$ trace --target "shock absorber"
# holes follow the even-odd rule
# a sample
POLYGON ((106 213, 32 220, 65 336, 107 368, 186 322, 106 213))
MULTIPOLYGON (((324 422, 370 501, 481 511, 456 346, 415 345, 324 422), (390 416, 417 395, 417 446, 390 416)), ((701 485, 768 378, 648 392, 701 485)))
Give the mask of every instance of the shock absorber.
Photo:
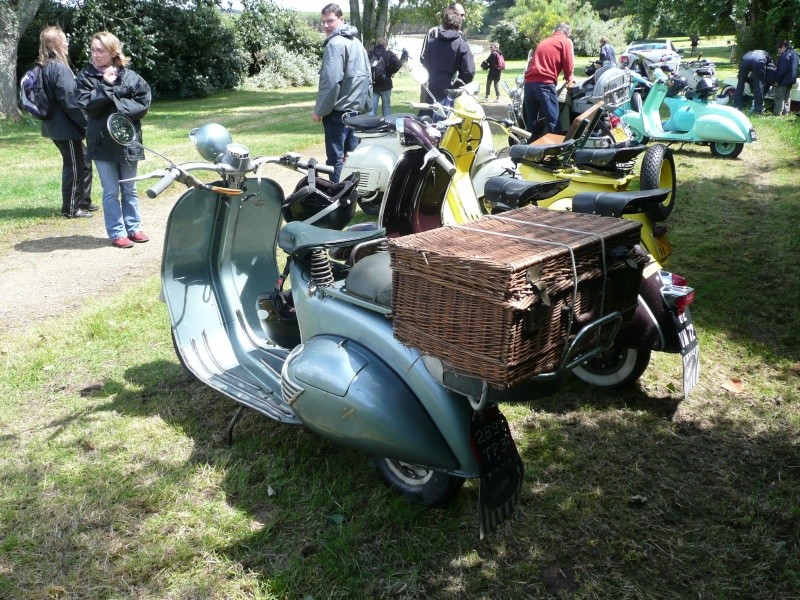
POLYGON ((310 268, 312 281, 318 286, 325 287, 332 285, 334 280, 331 266, 326 251, 321 248, 316 248, 311 251, 310 268))

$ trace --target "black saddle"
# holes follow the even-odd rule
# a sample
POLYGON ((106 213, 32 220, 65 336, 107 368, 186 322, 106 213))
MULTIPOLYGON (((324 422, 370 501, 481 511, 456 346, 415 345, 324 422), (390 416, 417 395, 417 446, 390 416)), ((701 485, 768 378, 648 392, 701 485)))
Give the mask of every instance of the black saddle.
POLYGON ((509 148, 509 156, 515 164, 524 163, 541 164, 550 158, 560 157, 571 150, 575 143, 573 138, 557 144, 533 145, 516 144, 509 148))
POLYGON ((582 149, 576 150, 573 154, 573 159, 576 164, 593 166, 600 168, 622 162, 628 162, 633 160, 646 149, 646 145, 639 145, 623 148, 582 149))
POLYGON ((664 202, 669 196, 672 190, 665 188, 649 190, 618 192, 586 192, 575 195, 572 202, 572 211, 577 213, 590 214, 611 217, 620 217, 624 214, 645 213, 648 207, 664 202))
POLYGON ((498 176, 487 179, 484 190, 485 199, 493 208, 492 213, 498 213, 532 204, 537 204, 537 201, 554 196, 571 184, 569 179, 557 179, 541 182, 527 181, 505 176, 498 176))

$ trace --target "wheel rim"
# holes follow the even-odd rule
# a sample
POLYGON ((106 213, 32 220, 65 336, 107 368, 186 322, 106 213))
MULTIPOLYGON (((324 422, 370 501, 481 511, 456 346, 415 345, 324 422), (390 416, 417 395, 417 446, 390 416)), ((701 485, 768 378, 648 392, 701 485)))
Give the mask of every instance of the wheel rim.
POLYGON ((735 151, 737 147, 737 143, 729 142, 716 142, 715 145, 716 150, 719 155, 726 156, 731 154, 735 151))
POLYGON ((612 348, 581 365, 587 370, 594 374, 606 376, 621 372, 626 373, 631 370, 636 361, 637 357, 636 353, 627 349, 618 349, 612 348))
POLYGON ((430 480, 433 475, 433 471, 427 468, 400 461, 396 461, 388 459, 384 459, 386 464, 394 475, 405 484, 409 486, 421 487, 430 480))

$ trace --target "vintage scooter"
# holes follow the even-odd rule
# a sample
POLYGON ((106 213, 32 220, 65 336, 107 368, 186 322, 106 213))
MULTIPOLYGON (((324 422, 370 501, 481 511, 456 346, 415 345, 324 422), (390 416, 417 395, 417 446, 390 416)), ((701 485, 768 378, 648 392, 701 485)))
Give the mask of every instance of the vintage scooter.
MULTIPOLYGON (((384 117, 365 115, 346 116, 344 121, 361 140, 357 148, 346 157, 342 172, 343 177, 357 173, 359 177, 358 189, 359 205, 366 214, 377 215, 392 171, 405 150, 395 126, 399 119, 406 115, 401 113, 384 117)), ((509 123, 482 115, 478 121, 483 132, 478 148, 470 168, 471 175, 480 179, 486 175, 478 175, 482 168, 496 158, 490 127, 491 122, 508 130, 510 135, 515 128, 509 123)), ((422 65, 416 65, 411 68, 412 77, 423 86, 428 82, 428 71, 422 65)), ((439 109, 434 113, 441 118, 441 105, 436 104, 439 109)), ((420 105, 412 103, 412 107, 420 105)))
MULTIPOLYGON (((498 402, 524 401, 556 391, 570 369, 602 351, 622 321, 618 311, 573 329, 558 367, 503 390, 450 368, 446 362, 403 344, 394 337, 391 315, 392 277, 384 229, 339 232, 355 210, 354 177, 333 185, 317 175, 331 170, 295 155, 251 158, 247 147, 233 142, 226 128, 208 123, 193 133, 195 144, 205 161, 169 165, 134 179, 158 178, 147 194, 154 198, 176 180, 189 188, 175 203, 166 226, 161 276, 175 348, 183 366, 202 383, 275 420, 289 424, 301 424, 325 438, 375 457, 378 474, 389 486, 431 507, 451 500, 467 477, 480 479, 479 506, 481 536, 510 515, 519 497, 524 469, 498 402), (261 176, 261 169, 270 163, 304 171, 302 185, 286 199, 278 183, 261 176), (338 262, 329 258, 330 250, 350 248, 350 258, 368 246, 374 251, 357 261, 338 262), (213 172, 221 180, 206 184, 192 174, 197 171, 213 172), (278 247, 288 256, 285 267, 279 267, 278 247), (292 289, 283 289, 287 277, 292 289)), ((112 137, 122 144, 138 144, 132 123, 120 115, 112 115, 108 124, 112 137)), ((448 172, 454 167, 442 156, 430 159, 448 172)), ((406 118, 405 135, 421 135, 406 118)))
MULTIPOLYGON (((636 80, 651 88, 640 111, 626 110, 620 117, 631 129, 636 140, 642 143, 652 140, 669 143, 690 143, 710 146, 712 154, 719 157, 736 158, 742 151, 745 143, 751 143, 757 140, 756 132, 749 119, 739 110, 713 101, 710 95, 695 92, 692 98, 678 93, 670 96, 670 85, 685 85, 685 78, 669 78, 662 71, 655 74, 656 80, 651 82, 640 77, 636 80), (667 107, 669 118, 662 120, 661 112, 662 106, 667 107)), ((632 78, 639 77, 632 72, 632 78)))
MULTIPOLYGON (((382 204, 379 222, 390 236, 400 236, 436 228, 445 225, 461 224, 475 218, 479 204, 475 188, 470 185, 468 166, 476 144, 474 138, 478 131, 469 117, 476 109, 472 104, 477 102, 467 86, 455 96, 448 132, 437 149, 438 136, 432 136, 424 125, 412 119, 403 119, 404 143, 409 147, 395 168, 382 204), (438 159, 443 154, 452 158, 456 170, 445 168, 438 159)), ((632 323, 620 331, 612 345, 575 368, 573 373, 582 380, 597 387, 616 388, 633 384, 648 367, 652 350, 682 354, 684 368, 684 393, 687 397, 698 378, 699 350, 689 307, 695 294, 683 277, 665 271, 657 260, 651 260, 645 268, 645 275, 640 286, 639 303, 632 323)), ((554 178, 526 182, 507 175, 486 179, 482 192, 486 203, 496 213, 531 204, 557 209, 611 217, 624 217, 648 223, 647 214, 658 209, 670 193, 669 189, 617 192, 599 191, 580 193, 573 197, 561 199, 555 207, 551 200, 570 188, 570 180, 554 178)))

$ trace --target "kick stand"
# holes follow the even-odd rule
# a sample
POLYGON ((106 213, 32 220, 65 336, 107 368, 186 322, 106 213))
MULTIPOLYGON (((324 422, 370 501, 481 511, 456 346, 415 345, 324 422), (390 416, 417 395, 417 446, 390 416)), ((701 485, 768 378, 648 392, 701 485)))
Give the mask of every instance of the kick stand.
POLYGON ((236 424, 240 418, 245 406, 240 405, 237 409, 229 424, 227 431, 227 443, 230 448, 233 444, 233 430, 236 424))

